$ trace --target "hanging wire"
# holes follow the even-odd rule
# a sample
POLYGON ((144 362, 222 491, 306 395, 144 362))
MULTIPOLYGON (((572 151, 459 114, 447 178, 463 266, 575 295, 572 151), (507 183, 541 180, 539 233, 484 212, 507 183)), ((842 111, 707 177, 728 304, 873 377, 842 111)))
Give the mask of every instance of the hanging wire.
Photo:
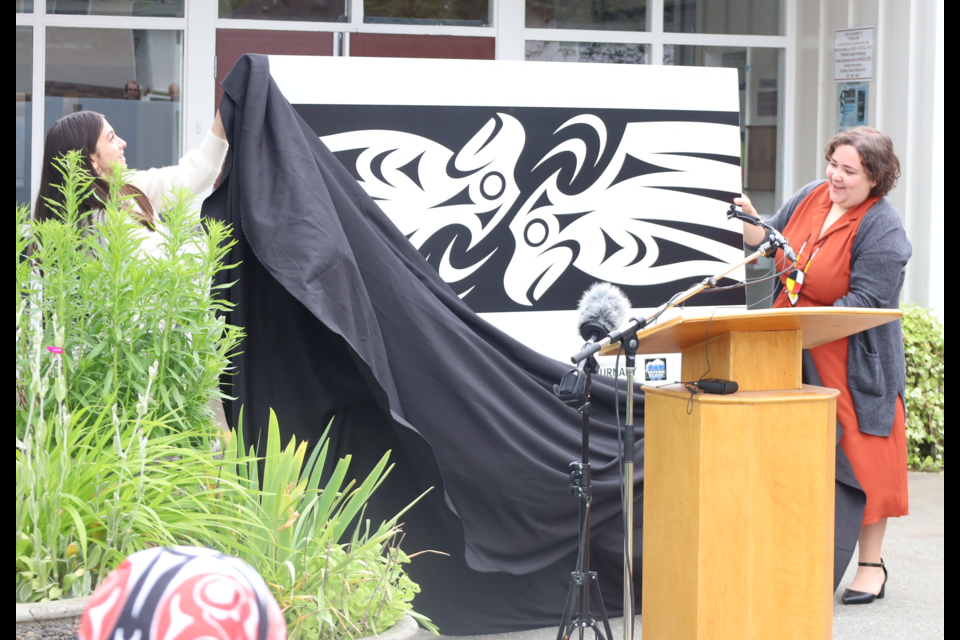
MULTIPOLYGON (((773 298, 776 291, 776 284, 773 285, 769 294, 763 298, 755 302, 751 308, 748 304, 748 309, 757 308, 761 306, 764 303, 773 298)), ((773 265, 770 269, 780 269, 785 260, 785 256, 780 259, 778 263, 773 265)), ((789 269, 783 269, 776 274, 777 279, 785 273, 787 273, 789 269)))

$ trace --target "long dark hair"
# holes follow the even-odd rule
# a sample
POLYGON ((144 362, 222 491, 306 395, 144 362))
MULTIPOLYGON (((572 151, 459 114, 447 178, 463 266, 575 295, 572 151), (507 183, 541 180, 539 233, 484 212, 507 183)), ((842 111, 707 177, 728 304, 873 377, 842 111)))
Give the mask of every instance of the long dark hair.
MULTIPOLYGON (((56 162, 70 151, 80 151, 82 166, 93 179, 89 193, 80 206, 80 213, 100 209, 109 196, 109 182, 98 175, 89 156, 97 152, 97 144, 105 122, 104 115, 90 111, 80 111, 61 117, 52 125, 45 140, 40 188, 34 211, 34 217, 41 221, 60 218, 59 213, 48 205, 48 200, 62 205, 65 199, 57 186, 62 186, 64 176, 57 170, 56 162)), ((140 211, 131 208, 131 213, 145 226, 154 229, 154 209, 145 194, 135 186, 127 184, 121 190, 121 195, 133 195, 140 211)), ((85 217, 85 224, 89 223, 89 217, 85 217)))

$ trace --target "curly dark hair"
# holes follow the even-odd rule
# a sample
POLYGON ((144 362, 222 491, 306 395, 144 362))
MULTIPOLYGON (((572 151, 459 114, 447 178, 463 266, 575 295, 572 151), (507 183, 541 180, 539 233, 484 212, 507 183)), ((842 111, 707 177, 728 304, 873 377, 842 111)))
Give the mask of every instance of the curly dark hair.
POLYGON ((884 196, 894 188, 901 173, 899 160, 894 152, 892 140, 888 135, 870 127, 860 126, 835 135, 826 146, 825 153, 826 161, 830 162, 834 152, 838 146, 849 145, 855 148, 858 152, 868 178, 876 184, 869 193, 871 197, 884 196))

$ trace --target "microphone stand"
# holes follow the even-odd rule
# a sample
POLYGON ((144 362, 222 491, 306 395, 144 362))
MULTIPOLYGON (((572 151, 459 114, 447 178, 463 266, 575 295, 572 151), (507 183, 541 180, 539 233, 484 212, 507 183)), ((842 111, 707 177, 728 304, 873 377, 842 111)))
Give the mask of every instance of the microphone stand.
POLYGON ((599 586, 597 573, 590 570, 590 511, 592 500, 592 484, 589 451, 590 397, 592 375, 599 371, 598 363, 592 355, 578 362, 578 367, 565 374, 559 385, 555 385, 554 392, 565 404, 576 407, 582 418, 582 441, 581 460, 570 464, 570 493, 579 498, 579 550, 576 568, 571 575, 571 583, 556 640, 568 640, 576 630, 582 640, 586 629, 592 629, 599 640, 612 640, 612 633, 599 586), (597 619, 591 611, 591 589, 595 590, 600 609, 600 619, 603 623, 606 635, 601 631, 597 619))
POLYGON ((623 491, 625 528, 624 555, 624 596, 623 619, 623 640, 632 640, 634 634, 635 612, 634 581, 633 569, 634 565, 634 534, 635 488, 634 475, 636 434, 634 420, 634 393, 636 354, 640 343, 635 333, 622 337, 621 342, 626 362, 626 407, 623 466, 623 491))
MULTIPOLYGON (((621 342, 627 355, 627 409, 624 459, 624 511, 627 529, 624 545, 624 640, 632 640, 633 636, 635 599, 631 597, 633 558, 634 512, 634 460, 635 438, 633 392, 636 351, 639 345, 636 333, 658 318, 671 307, 678 306, 703 291, 716 287, 718 282, 740 268, 781 248, 787 257, 796 265, 796 256, 783 236, 763 223, 741 213, 732 208, 727 217, 736 217, 750 224, 767 228, 769 233, 765 241, 755 252, 722 273, 707 278, 663 304, 647 317, 631 319, 625 327, 611 332, 598 341, 588 343, 583 349, 572 357, 571 361, 575 364, 591 359, 604 347, 614 342, 621 342)), ((567 640, 567 638, 558 636, 558 640, 567 640)))

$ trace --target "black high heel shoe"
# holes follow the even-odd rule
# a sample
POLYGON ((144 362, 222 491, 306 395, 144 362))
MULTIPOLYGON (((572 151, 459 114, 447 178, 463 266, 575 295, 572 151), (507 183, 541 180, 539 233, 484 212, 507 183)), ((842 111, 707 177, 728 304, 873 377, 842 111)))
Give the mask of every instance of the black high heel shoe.
POLYGON ((870 563, 859 563, 858 566, 863 567, 882 568, 884 573, 884 581, 879 594, 875 595, 871 593, 860 592, 849 589, 845 590, 842 599, 843 604, 848 605, 858 605, 871 604, 876 600, 885 598, 885 588, 888 577, 888 573, 882 558, 880 564, 870 563))

